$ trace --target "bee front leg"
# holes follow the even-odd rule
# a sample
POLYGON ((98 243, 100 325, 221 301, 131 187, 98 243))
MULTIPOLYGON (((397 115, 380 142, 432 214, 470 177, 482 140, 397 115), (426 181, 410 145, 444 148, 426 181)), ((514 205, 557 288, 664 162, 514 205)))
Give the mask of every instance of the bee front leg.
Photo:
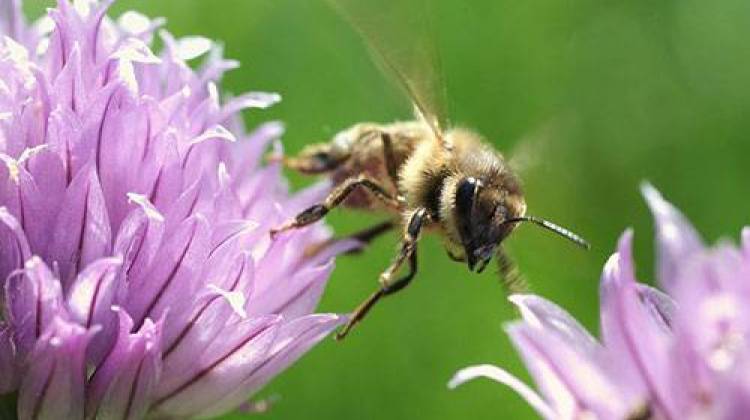
POLYGON ((323 203, 314 205, 299 213, 296 217, 277 228, 271 230, 270 233, 272 238, 281 232, 306 226, 315 222, 321 219, 332 209, 339 205, 356 189, 361 187, 367 189, 374 196, 395 208, 399 208, 400 204, 398 200, 394 198, 379 184, 365 176, 360 176, 347 179, 330 193, 323 203))
POLYGON ((426 209, 423 208, 413 212, 409 220, 399 253, 391 265, 381 274, 380 279, 381 287, 376 291, 356 308, 348 322, 336 335, 336 340, 341 340, 346 337, 353 327, 362 320, 377 302, 383 297, 398 292, 407 286, 415 276, 417 269, 417 243, 421 229, 432 220, 426 209), (391 283, 391 277, 403 264, 408 258, 409 270, 406 275, 391 283))

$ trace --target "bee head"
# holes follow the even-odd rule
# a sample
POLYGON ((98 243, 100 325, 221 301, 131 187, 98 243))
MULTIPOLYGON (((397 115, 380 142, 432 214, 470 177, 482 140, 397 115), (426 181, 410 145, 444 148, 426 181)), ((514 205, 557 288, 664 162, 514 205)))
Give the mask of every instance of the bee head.
POLYGON ((486 184, 482 179, 469 176, 457 181, 454 200, 455 206, 454 218, 469 269, 473 271, 481 272, 492 257, 497 246, 509 235, 517 223, 504 223, 509 220, 516 219, 524 215, 526 207, 519 188, 508 189, 486 184))

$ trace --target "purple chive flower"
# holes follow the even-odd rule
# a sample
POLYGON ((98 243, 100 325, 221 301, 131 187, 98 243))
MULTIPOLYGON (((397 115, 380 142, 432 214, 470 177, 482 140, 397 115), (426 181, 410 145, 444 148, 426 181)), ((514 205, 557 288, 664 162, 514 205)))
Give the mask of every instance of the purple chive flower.
POLYGON ((458 372, 449 385, 454 386, 480 376, 494 379, 513 388, 544 418, 553 419, 709 419, 745 419, 750 409, 750 270, 750 228, 744 228, 740 248, 723 242, 712 248, 705 247, 697 233, 681 213, 669 203, 650 185, 644 185, 643 193, 655 218, 657 237, 657 275, 664 292, 636 282, 631 252, 632 232, 627 230, 620 239, 617 251, 606 263, 601 282, 601 342, 597 341, 571 316, 553 303, 535 295, 514 295, 510 299, 519 309, 523 320, 508 324, 506 329, 528 368, 538 388, 538 393, 500 368, 487 365, 470 367, 458 372))
POLYGON ((292 232, 271 243, 268 230, 325 195, 327 186, 320 185, 290 197, 278 164, 262 165, 260 159, 271 142, 279 153, 280 123, 267 123, 247 133, 238 114, 246 108, 265 108, 280 100, 276 94, 254 92, 222 100, 217 85, 223 73, 239 64, 223 58, 220 46, 200 37, 177 39, 159 27, 164 23, 130 11, 114 20, 105 15, 111 2, 63 1, 32 26, 24 23, 19 1, 3 0, 0 7, 0 282, 0 402, 16 394, 18 419, 118 419, 211 417, 235 408, 345 320, 335 314, 312 314, 331 271, 333 255, 347 245, 342 243, 310 256, 305 250, 331 236, 322 226, 292 232), (164 48, 158 56, 148 46, 158 34, 164 48), (186 62, 204 56, 203 63, 194 71, 186 62))

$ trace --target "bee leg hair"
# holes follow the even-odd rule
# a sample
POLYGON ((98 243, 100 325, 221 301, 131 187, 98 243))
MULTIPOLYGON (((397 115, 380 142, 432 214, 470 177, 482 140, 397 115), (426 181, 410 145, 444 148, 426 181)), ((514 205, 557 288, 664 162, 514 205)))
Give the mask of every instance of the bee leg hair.
POLYGON ((330 193, 323 203, 314 205, 299 213, 296 217, 277 228, 271 230, 270 233, 272 238, 281 232, 306 226, 315 222, 321 219, 332 209, 339 205, 356 189, 360 187, 365 188, 369 191, 376 197, 388 204, 396 208, 400 207, 400 203, 395 199, 378 183, 365 176, 360 176, 347 179, 330 193))
POLYGON ((398 292, 407 286, 415 276, 417 269, 417 242, 419 238, 419 234, 423 226, 432 220, 426 209, 422 208, 415 211, 410 217, 399 254, 389 268, 380 276, 381 287, 371 295, 355 309, 346 325, 336 334, 336 339, 341 340, 346 337, 353 327, 363 319, 374 305, 383 297, 398 292), (390 283, 390 277, 403 263, 408 258, 409 265, 409 269, 408 273, 394 282, 390 283))

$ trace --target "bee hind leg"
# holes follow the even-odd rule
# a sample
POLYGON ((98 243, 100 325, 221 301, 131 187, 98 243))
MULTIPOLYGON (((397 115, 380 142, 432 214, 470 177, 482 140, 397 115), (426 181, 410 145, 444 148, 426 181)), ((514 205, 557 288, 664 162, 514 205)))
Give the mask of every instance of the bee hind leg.
POLYGON ((347 236, 343 239, 352 239, 360 242, 363 246, 351 250, 345 253, 348 255, 361 253, 365 245, 368 245, 377 238, 393 229, 395 225, 394 221, 389 220, 377 224, 347 236))
POLYGON ((423 226, 432 220, 425 209, 419 209, 412 214, 409 220, 399 253, 391 265, 380 276, 381 287, 372 294, 356 308, 348 322, 336 335, 335 339, 340 340, 344 339, 356 324, 363 320, 372 308, 381 298, 395 293, 403 289, 410 284, 417 271, 417 242, 419 238, 419 234, 423 226), (390 281, 391 277, 403 264, 408 258, 409 270, 406 275, 393 282, 390 281))
POLYGON ((275 237, 278 233, 289 230, 300 228, 316 222, 324 217, 329 211, 338 206, 354 191, 358 188, 364 188, 369 191, 372 195, 378 198, 394 208, 399 208, 400 204, 398 200, 393 197, 378 183, 365 176, 359 176, 348 179, 334 189, 322 203, 316 204, 308 208, 300 213, 294 218, 277 228, 270 230, 271 237, 275 237))
POLYGON ((354 240, 360 243, 362 245, 345 252, 343 253, 346 255, 362 254, 363 249, 378 237, 391 230, 396 225, 391 219, 366 228, 344 237, 332 238, 326 240, 310 246, 305 250, 305 255, 308 257, 312 257, 316 255, 321 251, 325 249, 331 245, 340 241, 350 240, 354 240))

